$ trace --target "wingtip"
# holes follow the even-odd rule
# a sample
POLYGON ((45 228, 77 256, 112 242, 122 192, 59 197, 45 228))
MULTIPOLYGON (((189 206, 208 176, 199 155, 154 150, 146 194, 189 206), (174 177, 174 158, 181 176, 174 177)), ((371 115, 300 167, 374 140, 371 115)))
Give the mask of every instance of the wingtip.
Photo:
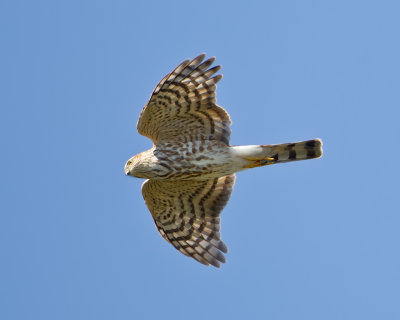
POLYGON ((193 59, 191 60, 194 61, 198 61, 198 63, 202 62, 205 58, 206 57, 206 53, 202 53, 193 59))
POLYGON ((224 75, 221 74, 217 75, 211 79, 214 79, 214 83, 216 83, 220 81, 223 77, 223 76, 224 75))
POLYGON ((215 58, 217 57, 213 56, 208 59, 209 61, 213 62, 217 59, 215 58))
POLYGON ((208 262, 213 266, 217 268, 220 268, 221 266, 220 260, 219 262, 217 259, 210 259, 208 262))

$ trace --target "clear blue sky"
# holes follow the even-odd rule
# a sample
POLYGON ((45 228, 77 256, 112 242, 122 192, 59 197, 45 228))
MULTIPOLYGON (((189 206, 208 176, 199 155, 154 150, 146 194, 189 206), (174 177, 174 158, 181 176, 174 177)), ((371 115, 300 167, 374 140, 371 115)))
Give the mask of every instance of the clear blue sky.
POLYGON ((245 3, 230 1, 127 1, 2 1, 0 5, 0 168, 1 172, 0 231, 0 316, 1 320, 172 319, 271 319, 277 320, 400 319, 400 256, 399 163, 400 75, 400 1, 249 1, 245 3), (141 180, 124 176, 123 165, 128 158, 150 147, 151 141, 137 133, 136 124, 140 111, 158 81, 182 60, 204 52, 216 57, 224 76, 218 87, 217 102, 228 110, 233 120, 231 144, 267 144, 321 138, 325 144, 323 159, 265 167, 239 173, 232 198, 222 214, 222 236, 229 248, 226 264, 220 269, 204 266, 182 255, 160 237, 140 193, 141 180))

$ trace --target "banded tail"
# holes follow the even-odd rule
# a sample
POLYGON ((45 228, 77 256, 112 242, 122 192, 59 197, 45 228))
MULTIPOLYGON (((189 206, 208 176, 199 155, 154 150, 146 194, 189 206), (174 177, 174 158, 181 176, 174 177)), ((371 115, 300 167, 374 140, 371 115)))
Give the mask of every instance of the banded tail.
POLYGON ((242 146, 234 147, 240 157, 248 162, 242 168, 252 168, 267 165, 292 161, 320 158, 322 155, 322 141, 319 139, 309 140, 300 142, 271 145, 249 146, 242 146))

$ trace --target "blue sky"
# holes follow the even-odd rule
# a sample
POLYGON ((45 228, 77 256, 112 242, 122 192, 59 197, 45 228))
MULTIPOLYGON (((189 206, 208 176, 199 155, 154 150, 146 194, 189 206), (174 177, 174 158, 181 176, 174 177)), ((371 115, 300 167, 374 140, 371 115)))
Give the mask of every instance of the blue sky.
POLYGON ((0 319, 19 319, 228 319, 400 319, 399 157, 400 79, 400 3, 396 1, 307 1, 139 1, 3 1, 0 5, 0 143, 1 148, 0 257, 0 319), (194 57, 203 52, 215 57, 225 76, 218 86, 218 103, 227 109, 233 119, 231 144, 268 144, 320 138, 325 142, 323 159, 258 168, 239 173, 232 198, 222 214, 222 236, 229 249, 226 264, 220 269, 206 267, 182 255, 160 237, 140 193, 141 180, 124 176, 123 165, 128 158, 151 147, 151 141, 136 132, 136 122, 142 108, 158 81, 184 59, 194 57))

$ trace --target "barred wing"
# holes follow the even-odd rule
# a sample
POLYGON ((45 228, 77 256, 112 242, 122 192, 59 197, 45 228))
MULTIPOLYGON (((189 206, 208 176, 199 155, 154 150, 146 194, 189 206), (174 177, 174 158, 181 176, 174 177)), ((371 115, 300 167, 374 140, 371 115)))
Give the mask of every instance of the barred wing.
POLYGON ((216 58, 211 58, 203 62, 206 54, 202 54, 191 61, 187 60, 183 62, 172 72, 164 77, 156 87, 150 99, 141 112, 137 126, 139 133, 149 138, 156 144, 163 142, 195 140, 219 140, 229 144, 231 120, 228 113, 221 107, 216 104, 216 83, 221 79, 223 75, 213 75, 222 67, 218 66, 209 68, 216 58))
POLYGON ((223 254, 227 252, 227 248, 220 238, 220 213, 228 201, 232 192, 235 181, 235 174, 210 180, 199 181, 181 180, 172 181, 154 180, 146 180, 142 187, 142 193, 145 201, 151 213, 160 234, 177 249, 182 253, 197 260, 201 263, 207 265, 220 266, 220 262, 225 262, 225 258, 223 254))

